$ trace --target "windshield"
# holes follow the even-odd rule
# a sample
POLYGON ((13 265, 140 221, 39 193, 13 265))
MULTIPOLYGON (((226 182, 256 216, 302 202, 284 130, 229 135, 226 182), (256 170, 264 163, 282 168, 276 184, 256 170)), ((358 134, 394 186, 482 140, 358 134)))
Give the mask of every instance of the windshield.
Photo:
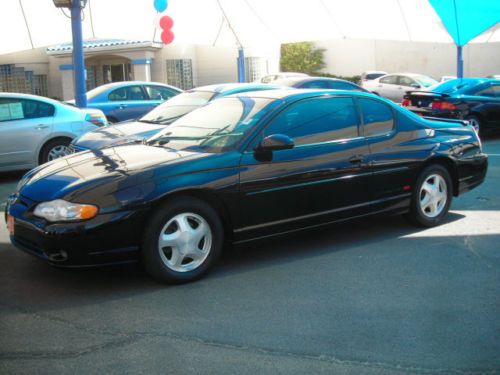
POLYGON ((86 93, 87 99, 92 99, 97 96, 106 91, 109 89, 109 86, 103 85, 104 86, 99 86, 91 90, 86 93))
POLYGON ((216 93, 209 91, 196 91, 192 90, 178 95, 166 101, 142 117, 139 121, 166 125, 171 123, 186 114, 204 105, 211 100, 212 100, 216 93))
POLYGON ((435 85, 430 88, 429 91, 437 92, 444 94, 454 94, 463 92, 476 86, 481 82, 459 79, 455 79, 447 81, 435 85))
POLYGON ((430 77, 422 75, 413 76, 413 78, 418 82, 424 87, 429 87, 438 83, 436 80, 430 77))
POLYGON ((164 130, 148 140, 148 144, 171 148, 178 150, 185 150, 207 152, 223 152, 236 146, 251 130, 267 111, 265 107, 276 99, 253 98, 242 96, 218 99, 203 107, 193 111, 173 123, 164 130))

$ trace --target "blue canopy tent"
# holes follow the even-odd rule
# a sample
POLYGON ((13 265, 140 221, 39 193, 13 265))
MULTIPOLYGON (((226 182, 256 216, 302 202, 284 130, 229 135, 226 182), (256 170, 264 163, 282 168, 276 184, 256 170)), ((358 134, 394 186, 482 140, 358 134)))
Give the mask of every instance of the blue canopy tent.
POLYGON ((496 25, 500 20, 500 0, 428 0, 442 21, 448 32, 457 46, 457 78, 463 78, 463 66, 462 49, 467 43, 480 34, 496 25))

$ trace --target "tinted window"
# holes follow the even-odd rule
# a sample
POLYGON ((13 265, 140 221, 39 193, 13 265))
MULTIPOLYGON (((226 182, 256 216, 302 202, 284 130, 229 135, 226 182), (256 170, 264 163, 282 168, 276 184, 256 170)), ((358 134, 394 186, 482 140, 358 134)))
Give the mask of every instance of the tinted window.
POLYGON ((330 88, 329 86, 329 82, 327 81, 318 80, 316 81, 309 81, 302 84, 299 84, 295 87, 300 88, 313 88, 326 89, 330 88))
POLYGON ((0 101, 0 121, 6 121, 47 117, 52 117, 55 112, 55 107, 50 104, 34 100, 20 99, 8 99, 2 98, 0 101))
POLYGON ((301 101, 292 105, 279 114, 265 130, 262 138, 274 134, 283 134, 287 135, 293 139, 296 145, 301 145, 357 137, 358 135, 357 125, 358 125, 357 115, 352 98, 315 98, 301 101))
POLYGON ((346 82, 338 81, 330 81, 330 88, 340 90, 355 90, 359 91, 359 87, 356 87, 358 86, 346 82))
POLYGON ((160 86, 146 86, 146 90, 150 99, 153 100, 165 100, 169 98, 174 96, 175 94, 173 91, 167 88, 160 86))
POLYGON ((486 86, 479 89, 479 90, 474 93, 474 95, 480 96, 495 97, 495 94, 492 87, 488 86, 486 86))
POLYGON ((145 95, 140 86, 126 86, 128 87, 123 87, 115 90, 110 93, 108 97, 109 101, 127 101, 142 100, 146 100, 145 95))
POLYGON ((380 77, 386 74, 384 73, 369 73, 371 74, 366 74, 365 79, 368 80, 372 80, 380 77))
POLYGON ((372 136, 386 133, 392 130, 394 126, 394 122, 393 113, 390 107, 384 103, 375 100, 367 99, 359 99, 359 103, 361 108, 363 121, 363 126, 364 136, 372 136))
POLYGON ((386 84, 397 84, 397 76, 385 76, 387 77, 380 78, 379 82, 386 84))
POLYGON ((492 85, 492 89, 495 94, 496 97, 499 98, 500 98, 500 84, 495 84, 497 85, 492 85))

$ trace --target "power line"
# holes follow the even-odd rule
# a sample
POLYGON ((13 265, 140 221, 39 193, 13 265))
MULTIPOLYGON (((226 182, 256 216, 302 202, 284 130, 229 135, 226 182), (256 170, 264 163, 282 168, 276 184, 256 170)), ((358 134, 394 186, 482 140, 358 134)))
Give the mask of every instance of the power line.
POLYGON ((96 38, 94 28, 92 12, 91 5, 91 0, 88 0, 88 5, 90 20, 91 29, 93 38, 95 39, 96 38))
POLYGON ((228 25, 234 36, 240 48, 243 48, 243 46, 237 35, 228 18, 224 10, 220 1, 221 0, 216 0, 221 11, 223 15, 223 16, 228 24, 228 25))
POLYGON ((31 34, 28 23, 26 17, 23 7, 22 2, 23 1, 19 0, 19 4, 21 9, 24 20, 28 34, 30 42, 32 49, 34 49, 35 48, 33 43, 31 34))

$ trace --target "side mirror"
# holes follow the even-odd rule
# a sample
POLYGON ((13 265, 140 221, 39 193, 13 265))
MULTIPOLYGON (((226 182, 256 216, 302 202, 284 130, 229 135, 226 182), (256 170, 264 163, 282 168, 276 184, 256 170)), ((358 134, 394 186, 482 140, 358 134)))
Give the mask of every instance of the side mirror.
POLYGON ((420 89, 421 87, 419 84, 415 83, 411 83, 411 84, 410 86, 417 89, 420 89))
POLYGON ((294 142, 291 138, 286 135, 282 134, 273 134, 266 137, 259 143, 255 149, 255 151, 274 151, 290 149, 294 147, 294 142))

